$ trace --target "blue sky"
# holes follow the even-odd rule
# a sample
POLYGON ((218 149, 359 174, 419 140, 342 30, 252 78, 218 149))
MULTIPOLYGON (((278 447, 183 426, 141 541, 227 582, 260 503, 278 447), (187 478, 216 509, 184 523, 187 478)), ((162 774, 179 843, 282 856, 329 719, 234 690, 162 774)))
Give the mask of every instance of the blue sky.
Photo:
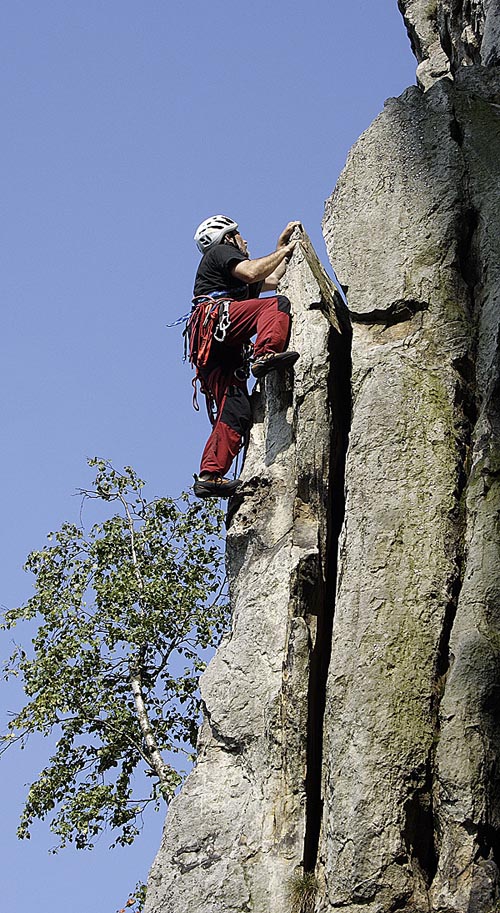
MULTIPOLYGON (((175 495, 191 483, 208 430, 206 417, 191 410, 190 370, 182 363, 180 332, 165 325, 188 309, 198 254, 191 237, 198 223, 209 214, 223 211, 238 220, 254 257, 268 253, 288 220, 301 219, 324 260, 321 225, 324 200, 331 193, 351 145, 382 108, 384 100, 414 82, 414 62, 395 0, 313 0, 309 4, 259 0, 243 5, 195 0, 184 4, 155 0, 53 0, 49 3, 16 0, 0 12, 2 143, 1 293, 4 317, 1 337, 2 517, 0 604, 5 607, 19 604, 30 595, 30 580, 21 568, 28 551, 43 545, 47 533, 66 519, 77 521, 80 504, 73 491, 91 480, 85 457, 97 455, 134 467, 148 482, 148 495, 175 495)), ((138 879, 145 878, 160 839, 161 817, 148 821, 144 836, 131 849, 108 851, 108 835, 91 854, 66 850, 50 857, 51 836, 44 824, 34 828, 32 841, 19 843, 14 835, 26 783, 32 780, 45 762, 48 747, 41 741, 24 752, 1 758, 2 828, 2 907, 10 913, 89 913, 114 913, 138 879)), ((20 701, 15 690, 2 685, 1 718, 20 701)), ((2 637, 2 656, 9 650, 9 638, 2 637)))

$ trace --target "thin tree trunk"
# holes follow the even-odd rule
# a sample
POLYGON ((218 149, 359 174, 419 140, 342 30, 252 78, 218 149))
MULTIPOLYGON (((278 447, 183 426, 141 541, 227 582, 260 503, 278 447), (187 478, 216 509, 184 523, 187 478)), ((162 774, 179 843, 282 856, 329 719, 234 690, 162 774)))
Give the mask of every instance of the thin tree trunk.
POLYGON ((131 672, 130 681, 140 727, 151 764, 159 778, 161 784, 164 788, 168 785, 167 768, 164 762, 155 737, 149 718, 142 691, 142 681, 140 671, 131 672))
MULTIPOLYGON (((156 773, 165 792, 168 785, 167 767, 164 762, 150 721, 143 693, 142 678, 143 650, 141 650, 130 665, 130 682, 138 719, 146 750, 152 767, 156 773)), ((144 586, 138 563, 135 545, 135 531, 128 504, 124 498, 120 498, 125 510, 131 539, 131 552, 135 575, 140 593, 143 594, 144 586)))

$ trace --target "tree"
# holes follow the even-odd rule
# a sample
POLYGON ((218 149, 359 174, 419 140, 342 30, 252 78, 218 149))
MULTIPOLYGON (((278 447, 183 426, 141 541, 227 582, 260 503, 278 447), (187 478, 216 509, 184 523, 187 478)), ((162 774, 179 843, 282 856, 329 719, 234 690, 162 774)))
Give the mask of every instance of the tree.
POLYGON ((28 702, 9 722, 2 750, 19 743, 24 746, 28 737, 35 732, 56 738, 54 755, 29 790, 18 831, 20 838, 29 837, 32 821, 52 815, 51 829, 59 839, 59 848, 73 841, 78 848, 92 847, 94 838, 107 826, 119 831, 113 845, 131 843, 140 829, 140 819, 146 804, 168 802, 182 778, 172 761, 177 754, 193 755, 199 718, 198 677, 204 666, 202 651, 217 645, 226 622, 227 607, 222 595, 224 583, 220 545, 222 513, 184 494, 177 500, 161 498, 147 502, 143 496, 143 483, 129 466, 120 474, 105 460, 95 459, 88 461, 97 470, 93 489, 80 491, 85 500, 98 499, 118 509, 115 514, 92 526, 90 532, 66 522, 58 532, 49 534, 49 545, 30 554, 25 567, 35 575, 35 592, 25 605, 5 612, 3 628, 12 628, 21 621, 34 620, 38 626, 29 651, 17 644, 4 669, 4 677, 20 676, 28 702), (145 795, 137 796, 137 778, 144 771, 145 795))

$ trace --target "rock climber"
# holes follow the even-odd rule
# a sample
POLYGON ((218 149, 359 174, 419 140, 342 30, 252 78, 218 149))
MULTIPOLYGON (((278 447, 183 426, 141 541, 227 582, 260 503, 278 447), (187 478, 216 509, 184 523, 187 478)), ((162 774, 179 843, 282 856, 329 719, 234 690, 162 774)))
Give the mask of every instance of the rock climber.
POLYGON ((241 483, 237 480, 226 479, 225 475, 247 436, 251 422, 251 409, 247 387, 250 340, 256 334, 251 360, 251 372, 255 378, 261 378, 270 371, 281 370, 294 364, 300 354, 286 350, 290 333, 290 301, 283 295, 259 298, 261 292, 276 290, 279 279, 283 276, 296 243, 290 236, 301 222, 291 221, 280 235, 275 250, 264 257, 250 260, 247 244, 239 232, 237 223, 225 215, 217 215, 204 220, 197 229, 194 238, 202 256, 195 279, 193 305, 186 332, 188 337, 191 363, 196 367, 195 390, 197 379, 206 398, 212 430, 202 455, 199 477, 195 476, 194 492, 199 498, 214 497, 227 498, 235 492, 241 483))

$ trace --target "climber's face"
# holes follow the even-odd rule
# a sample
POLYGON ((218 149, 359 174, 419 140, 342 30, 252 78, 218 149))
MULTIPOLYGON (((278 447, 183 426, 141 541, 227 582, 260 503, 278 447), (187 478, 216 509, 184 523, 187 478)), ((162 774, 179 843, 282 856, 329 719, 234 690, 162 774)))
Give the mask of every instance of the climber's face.
POLYGON ((247 241, 243 238, 239 232, 235 232, 234 235, 236 245, 241 252, 248 256, 248 248, 247 241))

